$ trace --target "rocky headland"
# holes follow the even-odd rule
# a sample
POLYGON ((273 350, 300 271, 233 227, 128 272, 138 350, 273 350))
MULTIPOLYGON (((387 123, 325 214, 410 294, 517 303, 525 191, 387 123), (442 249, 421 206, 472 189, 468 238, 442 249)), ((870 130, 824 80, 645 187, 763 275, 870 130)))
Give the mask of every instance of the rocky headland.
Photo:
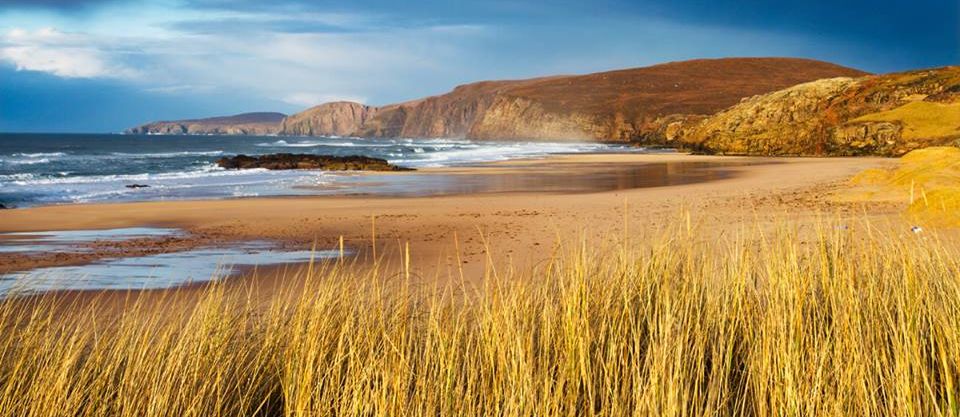
POLYGON ((286 116, 282 113, 268 112, 254 112, 230 116, 172 121, 162 121, 149 123, 125 130, 125 134, 190 135, 263 135, 276 134, 286 116))
POLYGON ((279 126, 279 133, 292 136, 347 136, 356 134, 377 112, 377 108, 353 102, 341 101, 322 104, 285 118, 279 126))

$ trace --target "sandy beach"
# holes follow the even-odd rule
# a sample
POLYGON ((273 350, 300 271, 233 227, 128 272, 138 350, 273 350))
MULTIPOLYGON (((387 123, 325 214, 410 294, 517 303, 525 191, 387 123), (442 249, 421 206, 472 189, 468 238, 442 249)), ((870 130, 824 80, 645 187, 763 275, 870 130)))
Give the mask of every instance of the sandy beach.
POLYGON ((543 159, 514 161, 469 168, 427 169, 416 174, 454 178, 488 177, 487 183, 513 183, 534 171, 551 173, 563 182, 589 181, 599 167, 642 166, 675 169, 686 164, 706 164, 712 175, 667 186, 639 186, 628 181, 622 189, 566 192, 505 191, 509 185, 487 192, 419 197, 373 197, 369 196, 260 198, 193 201, 60 205, 5 211, 0 218, 0 232, 111 228, 141 226, 177 227, 189 232, 185 235, 132 241, 94 243, 88 252, 33 255, 10 254, 0 261, 0 270, 11 271, 38 267, 83 264, 107 257, 146 255, 253 240, 271 240, 286 248, 336 249, 342 236, 346 247, 365 263, 375 255, 388 261, 397 260, 409 244, 413 273, 424 280, 447 279, 462 270, 471 279, 480 276, 487 255, 522 268, 545 260, 559 238, 582 237, 594 242, 626 234, 639 237, 681 220, 687 211, 706 240, 723 235, 744 220, 765 222, 833 214, 895 218, 897 209, 838 202, 831 195, 846 186, 849 177, 867 168, 886 166, 891 160, 879 158, 759 158, 661 154, 636 155, 614 154, 562 155, 543 159))

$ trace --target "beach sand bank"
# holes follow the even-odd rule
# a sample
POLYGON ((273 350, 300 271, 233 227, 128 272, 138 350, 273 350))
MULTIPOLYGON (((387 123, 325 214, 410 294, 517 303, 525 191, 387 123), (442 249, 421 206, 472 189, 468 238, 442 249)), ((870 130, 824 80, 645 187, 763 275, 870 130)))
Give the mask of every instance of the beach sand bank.
POLYGON ((471 178, 486 177, 480 183, 500 186, 423 197, 393 197, 369 196, 262 198, 49 206, 5 211, 0 216, 0 232, 16 232, 144 226, 175 227, 188 231, 188 235, 102 245, 86 253, 3 256, 0 271, 21 270, 44 266, 80 264, 111 256, 136 256, 253 240, 270 240, 285 248, 336 249, 340 240, 359 257, 358 262, 368 262, 375 256, 396 262, 409 244, 413 274, 423 280, 444 280, 462 273, 470 279, 480 278, 487 259, 524 269, 547 259, 559 239, 581 236, 592 242, 625 235, 637 238, 661 232, 666 225, 679 221, 688 214, 706 239, 714 239, 733 231, 745 221, 762 224, 827 215, 896 219, 897 207, 837 202, 832 193, 847 186, 847 179, 865 169, 887 166, 894 161, 880 158, 758 158, 663 154, 597 154, 589 155, 562 155, 544 159, 513 161, 477 167, 423 170, 416 175, 471 178), (641 177, 655 171, 670 176, 673 169, 687 172, 684 164, 697 164, 713 174, 659 186, 644 185, 641 177), (573 186, 530 191, 524 178, 549 173, 554 182, 573 186), (610 175, 611 168, 646 166, 645 174, 610 175), (593 191, 589 190, 591 175, 604 175, 605 186, 593 191))

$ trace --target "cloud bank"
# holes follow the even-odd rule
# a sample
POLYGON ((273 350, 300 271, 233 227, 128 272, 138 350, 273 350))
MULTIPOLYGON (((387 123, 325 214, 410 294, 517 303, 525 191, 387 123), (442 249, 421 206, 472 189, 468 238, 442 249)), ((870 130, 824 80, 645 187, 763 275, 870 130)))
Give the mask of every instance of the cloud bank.
POLYGON ((139 76, 137 71, 122 64, 109 49, 104 49, 86 35, 65 33, 53 28, 44 28, 33 31, 16 28, 11 30, 0 38, 0 60, 10 61, 18 70, 38 71, 45 72, 61 77, 72 78, 112 78, 131 79, 139 76))
MULTIPOLYGON (((646 65, 675 60, 729 56, 797 56, 826 60, 877 72, 954 63, 960 56, 960 22, 956 3, 935 13, 918 13, 943 0, 880 0, 883 12, 863 13, 868 0, 854 0, 854 8, 823 0, 799 3, 757 2, 682 0, 667 3, 650 0, 542 1, 423 0, 404 2, 381 0, 334 1, 276 0, 269 3, 250 0, 0 0, 0 97, 0 105, 22 109, 23 113, 53 111, 48 100, 81 100, 111 86, 138 101, 138 106, 121 105, 102 110, 104 117, 76 117, 83 120, 129 120, 126 125, 145 121, 263 110, 291 112, 326 101, 349 100, 379 105, 445 92, 457 84, 484 79, 520 78, 560 73, 580 73, 646 65), (890 24, 895 10, 906 11, 901 25, 890 24), (951 30, 942 27, 953 18, 951 30)), ((0 129, 35 129, 31 123, 21 122, 0 114, 0 129)), ((70 117, 37 118, 48 124, 70 117)), ((61 114, 74 108, 55 107, 61 114)))

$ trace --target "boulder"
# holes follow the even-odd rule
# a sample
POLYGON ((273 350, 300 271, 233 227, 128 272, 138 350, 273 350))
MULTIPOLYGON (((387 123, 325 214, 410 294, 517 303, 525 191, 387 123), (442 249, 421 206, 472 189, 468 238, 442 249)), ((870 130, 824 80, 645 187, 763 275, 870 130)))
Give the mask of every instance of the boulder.
POLYGON ((221 167, 227 169, 250 169, 261 168, 271 170, 289 170, 302 169, 336 171, 406 171, 411 169, 397 166, 390 164, 384 159, 368 157, 357 155, 343 156, 302 154, 279 153, 259 156, 238 155, 233 157, 222 158, 216 162, 221 167))

